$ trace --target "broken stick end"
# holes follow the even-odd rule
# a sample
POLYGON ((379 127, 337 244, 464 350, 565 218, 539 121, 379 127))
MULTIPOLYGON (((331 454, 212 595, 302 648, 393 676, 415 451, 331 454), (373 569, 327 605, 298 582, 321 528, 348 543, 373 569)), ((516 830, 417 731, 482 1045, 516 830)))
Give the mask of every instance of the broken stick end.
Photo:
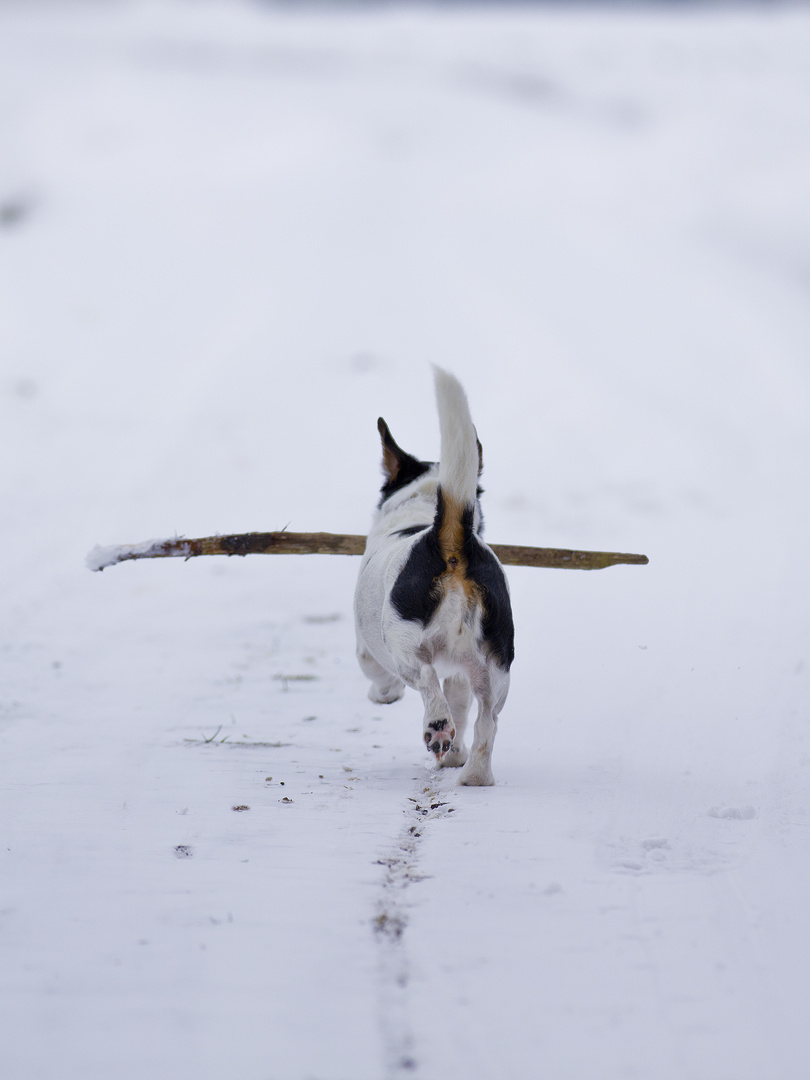
POLYGON ((85 563, 88 569, 95 572, 102 571, 106 568, 113 565, 119 561, 118 553, 120 549, 117 547, 106 547, 97 545, 90 551, 86 557, 85 563))
POLYGON ((163 557, 168 555, 187 556, 194 554, 191 543, 181 538, 172 540, 154 539, 135 545, 95 546, 86 557, 86 566, 92 571, 101 571, 110 566, 133 559, 163 557))

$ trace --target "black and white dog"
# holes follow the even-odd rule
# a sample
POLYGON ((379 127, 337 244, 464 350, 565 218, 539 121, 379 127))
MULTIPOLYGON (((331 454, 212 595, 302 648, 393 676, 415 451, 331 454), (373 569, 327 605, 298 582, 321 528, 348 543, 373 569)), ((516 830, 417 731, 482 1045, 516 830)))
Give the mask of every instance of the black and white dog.
POLYGON ((361 668, 372 683, 368 696, 378 704, 398 701, 407 685, 419 691, 424 702, 424 741, 440 766, 461 767, 459 782, 468 785, 493 785, 491 758, 498 717, 507 697, 514 653, 512 616, 507 583, 501 564, 483 540, 478 481, 482 466, 481 450, 463 389, 456 378, 436 367, 435 378, 441 437, 440 463, 423 462, 404 452, 395 442, 383 418, 377 422, 382 441, 385 482, 360 569, 355 598, 357 653, 361 668), (479 702, 470 756, 463 740, 472 695, 479 702))

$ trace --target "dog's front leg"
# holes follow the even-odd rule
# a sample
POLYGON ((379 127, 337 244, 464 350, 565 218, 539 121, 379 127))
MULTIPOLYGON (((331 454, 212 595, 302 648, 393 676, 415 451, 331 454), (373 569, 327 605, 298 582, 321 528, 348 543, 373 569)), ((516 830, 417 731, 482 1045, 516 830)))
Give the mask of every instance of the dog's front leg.
POLYGON ((430 664, 423 664, 415 681, 415 685, 421 694, 425 709, 423 724, 423 737, 428 750, 435 755, 437 763, 441 763, 445 755, 451 750, 456 732, 451 709, 442 691, 440 683, 434 667, 430 664))
POLYGON ((358 661, 362 670, 371 683, 368 693, 369 699, 378 704, 390 704, 402 698, 406 686, 397 676, 390 673, 375 660, 362 643, 358 641, 357 654, 358 661))

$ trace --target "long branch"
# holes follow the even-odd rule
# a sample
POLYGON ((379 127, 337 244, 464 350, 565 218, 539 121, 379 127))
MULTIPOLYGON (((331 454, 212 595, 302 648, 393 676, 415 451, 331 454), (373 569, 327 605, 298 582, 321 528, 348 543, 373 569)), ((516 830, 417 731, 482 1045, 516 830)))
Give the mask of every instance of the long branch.
MULTIPOLYGON (((320 554, 363 555, 367 538, 361 535, 321 533, 255 532, 191 539, 179 538, 152 540, 140 544, 93 548, 87 558, 87 565, 92 570, 100 570, 118 563, 134 559, 178 557, 187 559, 204 555, 295 554, 320 554)), ((491 548, 502 563, 509 565, 590 570, 621 564, 645 565, 649 562, 645 555, 623 553, 597 552, 492 544, 491 548)))

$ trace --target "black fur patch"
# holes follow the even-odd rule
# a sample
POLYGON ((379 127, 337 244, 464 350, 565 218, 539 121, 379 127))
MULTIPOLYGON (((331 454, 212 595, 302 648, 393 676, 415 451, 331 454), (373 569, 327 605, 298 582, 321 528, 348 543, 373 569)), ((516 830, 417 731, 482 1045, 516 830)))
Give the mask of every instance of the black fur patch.
MULTIPOLYGON (((474 522, 474 506, 468 506, 462 511, 463 544, 462 553, 467 564, 466 577, 477 585, 481 592, 484 610, 482 624, 483 638, 490 648, 499 666, 508 671, 514 659, 514 628, 510 601, 504 571, 496 556, 476 538, 473 530, 474 522)), ((479 525, 479 536, 482 529, 479 525)))
POLYGON ((381 489, 381 497, 377 508, 381 507, 388 498, 429 471, 433 463, 419 461, 409 455, 401 460, 400 468, 395 478, 386 482, 381 489))
POLYGON ((464 554, 467 560, 467 575, 481 590, 484 609, 482 625, 483 636, 499 666, 508 671, 514 659, 514 627, 510 600, 503 568, 494 554, 471 534, 465 543, 464 554))
POLYGON ((390 535, 394 535, 404 537, 410 537, 431 527, 427 524, 417 525, 411 526, 398 530, 390 535))
POLYGON ((391 602, 402 619, 417 621, 426 626, 434 615, 440 600, 437 579, 445 572, 446 566, 440 550, 436 530, 432 529, 415 542, 391 592, 391 602))

